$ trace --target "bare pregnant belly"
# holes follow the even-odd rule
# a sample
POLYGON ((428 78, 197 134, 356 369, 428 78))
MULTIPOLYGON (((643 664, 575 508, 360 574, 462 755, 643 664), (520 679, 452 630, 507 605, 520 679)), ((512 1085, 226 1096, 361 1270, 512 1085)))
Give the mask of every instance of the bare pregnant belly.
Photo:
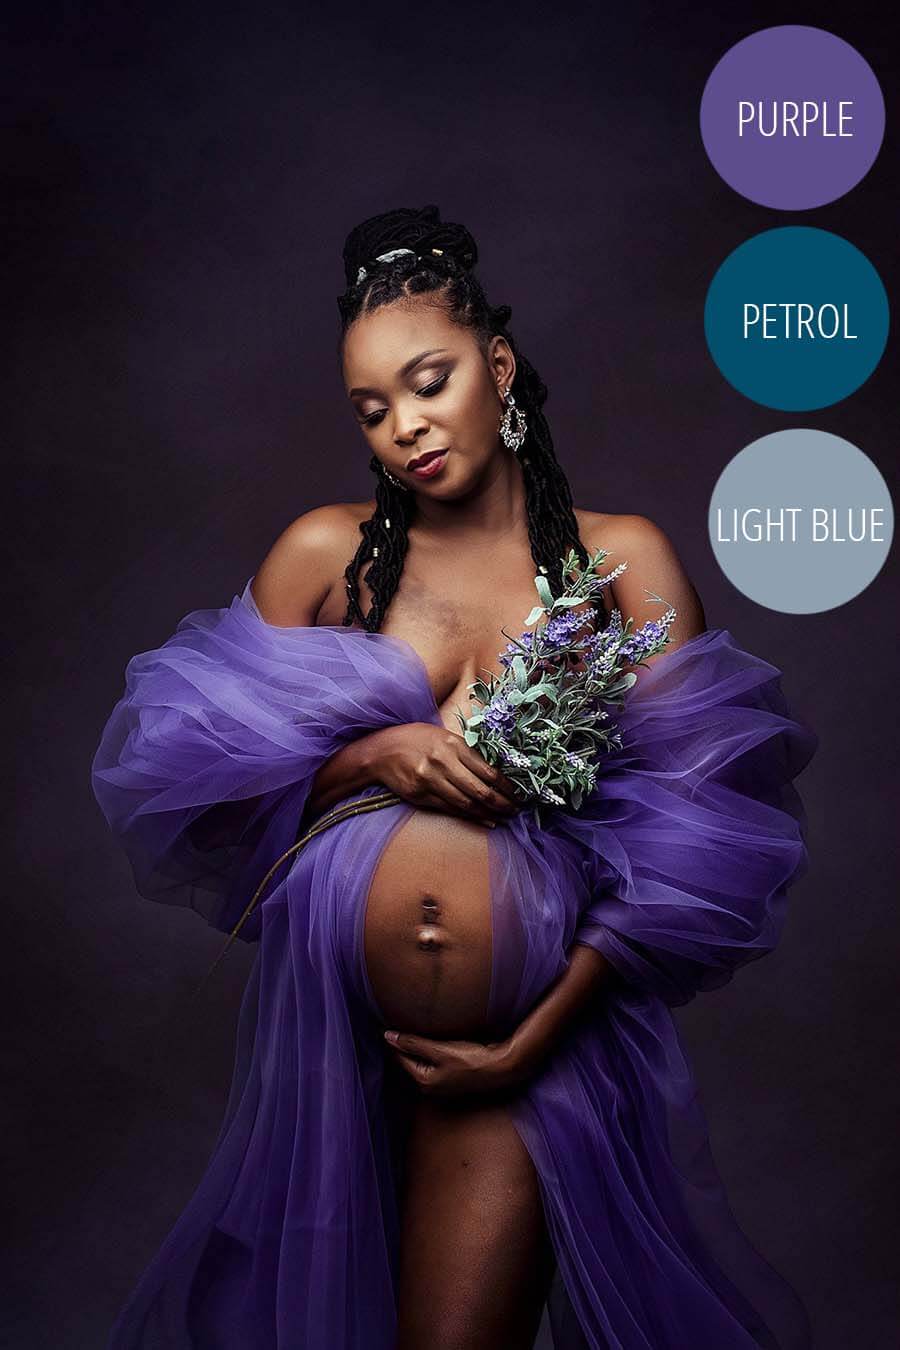
POLYGON ((432 810, 415 810, 393 834, 381 856, 370 885, 364 921, 364 950, 369 983, 387 1026, 434 1037, 481 1038, 486 1032, 492 956, 492 930, 488 856, 488 828, 432 810))

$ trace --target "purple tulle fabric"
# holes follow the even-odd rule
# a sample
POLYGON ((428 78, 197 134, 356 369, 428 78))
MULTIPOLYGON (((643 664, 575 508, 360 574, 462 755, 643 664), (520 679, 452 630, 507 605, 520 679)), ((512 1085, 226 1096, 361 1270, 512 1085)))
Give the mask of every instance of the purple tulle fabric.
MULTIPOLYGON (((624 745, 604 759, 596 788, 579 812, 547 810, 540 829, 527 811, 488 834, 493 940, 489 1020, 498 1037, 513 1028, 566 967, 573 940, 596 947, 615 968, 596 1010, 570 1028, 508 1108, 535 1165, 558 1266, 549 1307, 555 1350, 807 1350, 810 1324, 797 1295, 745 1238, 729 1208, 714 1165, 697 1089, 670 1011, 775 947, 784 922, 788 887, 807 870, 804 811, 792 782, 813 755, 817 738, 788 713, 776 668, 740 649, 727 630, 705 632, 642 670, 619 719, 624 745)), ((362 922, 369 885, 386 842, 414 808, 402 803, 347 820, 322 833, 277 875, 240 936, 259 945, 241 1008, 233 1083, 222 1128, 206 1172, 116 1321, 106 1350, 394 1350, 402 1153, 386 1088, 384 1025, 365 971, 362 922)), ((95 756, 91 779, 100 807, 126 849, 142 896, 196 908, 213 927, 230 932, 269 866, 294 841, 315 772, 342 744, 386 724, 441 721, 423 662, 404 639, 339 626, 278 628, 261 619, 248 583, 227 609, 193 611, 161 647, 134 657, 95 756)))

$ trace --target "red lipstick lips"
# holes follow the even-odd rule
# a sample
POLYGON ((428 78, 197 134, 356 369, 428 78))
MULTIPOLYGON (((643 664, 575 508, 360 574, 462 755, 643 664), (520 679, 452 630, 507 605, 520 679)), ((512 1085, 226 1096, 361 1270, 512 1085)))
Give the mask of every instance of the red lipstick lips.
POLYGON ((443 449, 425 452, 414 458, 408 463, 407 468, 420 477, 431 477, 437 474, 445 463, 448 452, 447 448, 443 449))

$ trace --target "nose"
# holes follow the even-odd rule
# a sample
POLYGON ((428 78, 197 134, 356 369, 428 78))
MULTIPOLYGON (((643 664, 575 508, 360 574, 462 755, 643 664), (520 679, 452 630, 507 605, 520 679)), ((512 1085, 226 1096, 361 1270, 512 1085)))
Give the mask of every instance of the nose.
POLYGON ((427 432, 428 426, 427 419, 422 415, 421 404, 417 407, 411 406, 406 408, 402 404, 396 413, 395 432, 395 444, 406 446, 412 444, 420 434, 427 432))

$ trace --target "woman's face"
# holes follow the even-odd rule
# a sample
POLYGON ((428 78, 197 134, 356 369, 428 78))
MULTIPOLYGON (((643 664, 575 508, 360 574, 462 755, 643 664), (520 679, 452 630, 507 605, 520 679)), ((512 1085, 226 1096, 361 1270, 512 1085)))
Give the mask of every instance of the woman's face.
POLYGON ((490 342, 487 361, 472 332, 454 323, 442 309, 419 299, 390 303, 356 319, 346 333, 343 346, 343 374, 350 403, 372 452, 403 484, 417 493, 448 501, 469 491, 498 452, 499 423, 503 412, 502 392, 514 379, 515 361, 507 340, 495 335, 490 342), (427 478, 414 472, 414 460, 436 450, 448 452, 434 461, 437 471, 427 478))

